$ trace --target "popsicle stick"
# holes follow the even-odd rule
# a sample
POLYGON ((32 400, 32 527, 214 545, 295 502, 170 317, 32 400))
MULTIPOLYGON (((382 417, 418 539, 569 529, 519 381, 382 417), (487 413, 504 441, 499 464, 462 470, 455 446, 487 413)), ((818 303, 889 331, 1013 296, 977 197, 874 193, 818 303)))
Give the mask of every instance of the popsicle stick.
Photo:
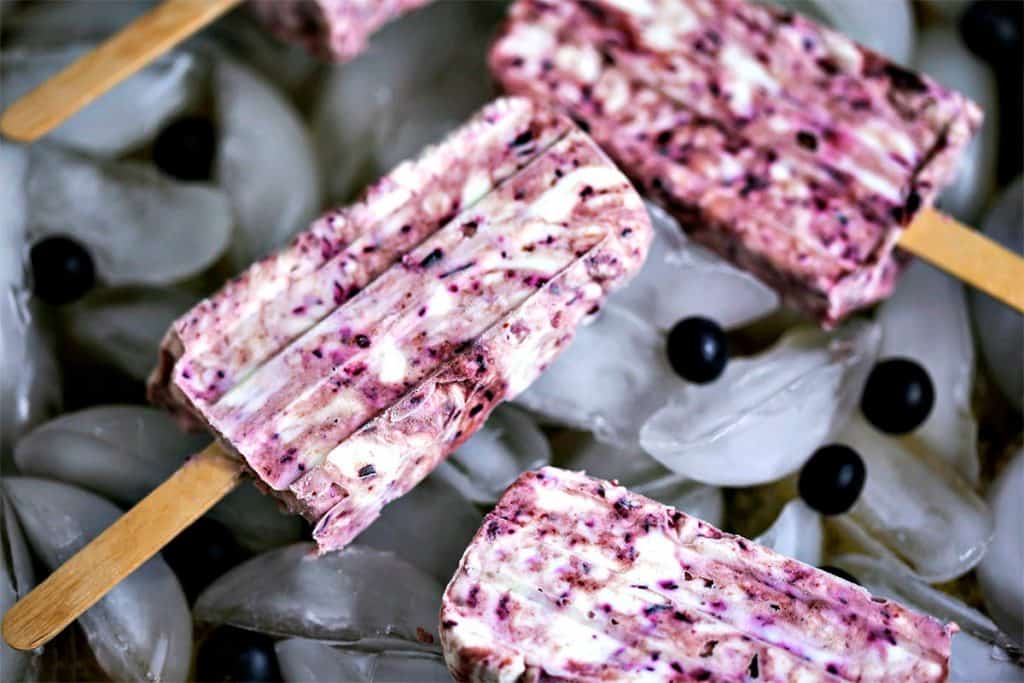
POLYGON ((1024 258, 994 242, 980 233, 933 209, 922 211, 902 235, 898 243, 899 247, 946 271, 957 278, 1024 313, 1024 258))
POLYGON ((25 143, 33 142, 57 126, 104 93, 207 25, 238 4, 242 0, 166 0, 161 4, 137 19, 91 52, 83 56, 11 105, 0 119, 0 133, 13 140, 25 143))
POLYGON ((118 583, 159 551, 170 541, 235 487, 240 477, 241 467, 225 455, 220 446, 214 443, 188 461, 174 474, 62 565, 44 581, 11 608, 4 617, 2 629, 4 639, 11 647, 21 650, 34 649, 46 643, 93 605, 118 583))

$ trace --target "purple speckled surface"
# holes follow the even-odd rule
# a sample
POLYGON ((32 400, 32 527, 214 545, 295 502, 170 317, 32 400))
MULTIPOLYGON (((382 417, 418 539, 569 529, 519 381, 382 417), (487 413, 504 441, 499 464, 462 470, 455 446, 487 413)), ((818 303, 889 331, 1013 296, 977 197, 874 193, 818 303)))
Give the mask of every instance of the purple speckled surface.
POLYGON ((161 364, 151 379, 151 396, 192 422, 208 427, 248 464, 263 486, 316 525, 315 536, 323 549, 342 547, 376 517, 383 505, 411 488, 476 430, 497 403, 523 390, 570 341, 577 324, 599 307, 606 293, 640 269, 652 232, 640 196, 593 142, 565 119, 520 98, 493 102, 444 142, 380 180, 360 203, 325 215, 287 249, 260 262, 177 321, 165 340, 161 364))
POLYGON ((889 295, 907 257, 893 248, 903 227, 951 180, 962 148, 980 124, 980 110, 966 99, 801 16, 738 0, 648 0, 640 2, 520 0, 491 52, 491 70, 506 90, 560 106, 581 122, 642 189, 672 212, 692 237, 775 287, 787 301, 831 326, 846 314, 889 295))
POLYGON ((372 33, 388 22, 397 18, 403 14, 426 4, 432 0, 250 0, 250 6, 255 15, 278 37, 302 45, 313 54, 322 59, 335 62, 347 61, 363 51, 372 33))
POLYGON ((579 681, 943 681, 947 678, 951 636, 958 629, 890 601, 873 597, 863 588, 791 559, 607 481, 550 467, 521 475, 483 522, 444 595, 441 614, 441 637, 450 670, 458 681, 574 680, 579 681))

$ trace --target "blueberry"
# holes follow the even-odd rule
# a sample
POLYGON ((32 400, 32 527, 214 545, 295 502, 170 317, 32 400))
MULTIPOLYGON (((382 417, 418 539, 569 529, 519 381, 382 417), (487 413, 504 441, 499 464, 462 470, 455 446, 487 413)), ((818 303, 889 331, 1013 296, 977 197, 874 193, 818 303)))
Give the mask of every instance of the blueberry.
POLYGON ((196 116, 186 116, 172 122, 160 132, 153 145, 152 155, 154 163, 166 174, 183 181, 202 181, 211 179, 216 140, 216 134, 212 123, 207 118, 196 116))
POLYGON ((859 581, 850 573, 838 567, 827 565, 821 565, 819 569, 854 584, 861 585, 859 581))
POLYGON ((717 323, 702 317, 690 317, 678 322, 668 334, 667 345, 667 357, 674 371, 688 381, 700 384, 711 382, 720 376, 726 366, 729 355, 727 341, 724 331, 717 323))
POLYGON ((960 20, 960 32, 965 44, 973 52, 996 67, 1009 67, 1017 71, 1018 75, 1021 62, 1021 43, 1024 21, 1024 5, 1018 1, 998 0, 979 0, 971 4, 962 14, 960 20))
POLYGON ((834 444, 820 447, 804 465, 799 475, 798 486, 799 495, 810 507, 824 515, 836 515, 847 511, 854 505, 864 486, 866 475, 866 468, 860 456, 852 449, 844 445, 834 444))
POLYGON ((214 580, 245 559, 245 555, 227 528, 215 521, 205 518, 200 518, 165 547, 162 554, 165 560, 176 574, 190 603, 194 602, 199 593, 214 580))
POLYGON ((206 682, 258 682, 282 680, 275 653, 273 639, 266 635, 225 626, 213 630, 200 646, 196 658, 196 680, 206 682))
POLYGON ((861 400, 861 410, 868 421, 881 431, 891 434, 904 434, 913 430, 923 423, 931 411, 934 403, 934 388, 927 371, 913 360, 902 358, 892 358, 877 363, 870 373, 861 400))
POLYGON ((80 298, 88 292, 95 284, 95 268, 89 252, 78 242, 70 237, 53 236, 42 239, 31 247, 30 256, 34 293, 47 304, 58 305, 69 303, 80 298))

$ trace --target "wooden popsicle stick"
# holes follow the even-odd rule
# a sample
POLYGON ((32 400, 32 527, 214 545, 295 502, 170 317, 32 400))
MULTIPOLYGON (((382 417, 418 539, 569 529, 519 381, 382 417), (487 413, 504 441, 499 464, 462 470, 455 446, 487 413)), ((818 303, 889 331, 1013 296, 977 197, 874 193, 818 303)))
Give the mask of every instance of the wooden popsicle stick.
POLYGON ((13 140, 25 143, 33 142, 60 124, 101 95, 207 25, 238 4, 242 0, 167 0, 137 19, 112 37, 12 104, 0 118, 0 133, 13 140))
POLYGON ((92 606, 118 583, 158 552, 170 541, 234 488, 240 479, 241 466, 226 455, 216 442, 191 458, 175 473, 68 560, 6 613, 2 626, 3 639, 12 647, 21 650, 30 650, 45 644, 92 606))
POLYGON ((921 212, 901 236, 898 246, 958 278, 964 282, 1000 300, 1019 311, 1024 313, 1024 257, 1014 253, 991 240, 979 232, 965 226, 934 209, 926 209, 921 212))

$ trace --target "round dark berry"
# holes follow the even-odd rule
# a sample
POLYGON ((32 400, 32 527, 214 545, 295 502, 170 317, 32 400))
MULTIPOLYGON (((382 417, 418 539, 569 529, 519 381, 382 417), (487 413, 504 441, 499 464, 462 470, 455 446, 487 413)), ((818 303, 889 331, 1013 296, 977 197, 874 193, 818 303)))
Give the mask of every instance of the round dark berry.
POLYGON ((1024 33, 1024 4, 1014 0, 979 0, 971 4, 962 14, 960 20, 960 31, 964 42, 971 51, 997 68, 1009 66, 1017 69, 1018 77, 1021 58, 1022 33, 1024 33))
POLYGON ((837 515, 845 512, 853 506, 862 491, 866 477, 866 468, 860 456, 852 449, 844 445, 834 444, 819 448, 804 465, 799 475, 798 486, 799 495, 810 507, 824 515, 837 515))
POLYGON ((163 557, 177 576, 190 603, 194 602, 202 590, 214 580, 245 559, 245 554, 228 529, 216 521, 205 518, 200 518, 168 544, 162 552, 163 557))
POLYGON ((934 390, 932 382, 926 370, 913 360, 902 358, 890 358, 877 363, 869 375, 861 400, 861 410, 867 420, 878 429, 889 434, 904 434, 913 430, 922 424, 930 413, 934 404, 934 390))
POLYGON ((70 237, 60 236, 51 236, 43 239, 33 245, 30 251, 30 257, 34 293, 44 302, 54 305, 66 304, 81 298, 95 285, 96 278, 94 264, 89 252, 78 242, 70 237))
POLYGON ((242 630, 227 626, 222 626, 213 631, 200 645, 196 659, 196 680, 207 682, 265 682, 282 680, 275 653, 273 639, 264 634, 242 630))
POLYGON ((838 567, 826 565, 818 567, 823 571, 827 572, 842 579, 854 584, 861 585, 859 581, 850 573, 838 567))
POLYGON ((211 178, 216 142, 216 135, 213 125, 209 119, 197 116, 187 116, 173 121, 159 133, 153 145, 152 155, 154 163, 166 174, 175 178, 186 181, 203 181, 211 178))
POLYGON ((682 320, 676 324, 668 334, 667 343, 667 354, 669 362, 676 373, 688 381, 700 384, 711 382, 721 375, 729 359, 728 345, 725 333, 719 325, 713 321, 702 317, 691 317, 682 320))

